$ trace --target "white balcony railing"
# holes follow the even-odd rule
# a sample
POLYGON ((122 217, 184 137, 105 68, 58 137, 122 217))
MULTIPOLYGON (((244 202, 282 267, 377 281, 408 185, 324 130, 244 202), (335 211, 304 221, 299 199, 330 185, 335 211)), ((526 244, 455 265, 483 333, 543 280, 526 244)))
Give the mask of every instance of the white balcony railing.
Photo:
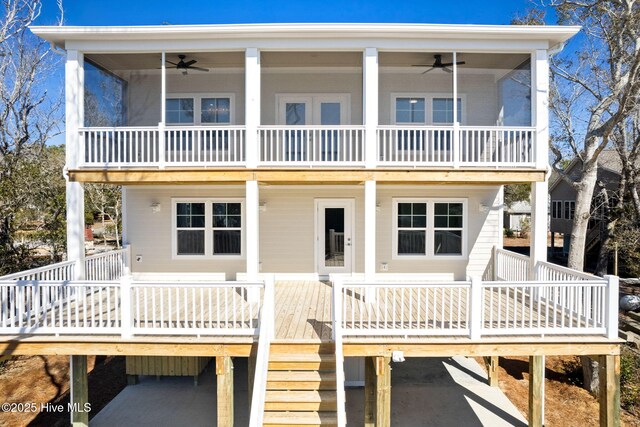
POLYGON ((152 167, 175 166, 224 166, 245 164, 245 134, 244 127, 170 126, 161 131, 158 127, 144 127, 84 128, 80 129, 81 150, 80 157, 80 166, 89 167, 152 167))
POLYGON ((272 166, 302 165, 315 166, 363 165, 365 160, 364 143, 364 126, 263 126, 259 128, 260 150, 260 164, 272 166))
POLYGON ((520 128, 510 127, 407 126, 379 126, 378 131, 378 163, 383 166, 438 166, 533 167, 535 163, 534 139, 535 129, 531 127, 520 128))
POLYGON ((220 335, 251 336, 257 334, 261 307, 261 295, 264 283, 230 282, 165 283, 132 281, 130 276, 124 276, 118 281, 41 281, 37 280, 15 281, 0 281, 0 334, 120 334, 124 337, 135 335, 220 335))

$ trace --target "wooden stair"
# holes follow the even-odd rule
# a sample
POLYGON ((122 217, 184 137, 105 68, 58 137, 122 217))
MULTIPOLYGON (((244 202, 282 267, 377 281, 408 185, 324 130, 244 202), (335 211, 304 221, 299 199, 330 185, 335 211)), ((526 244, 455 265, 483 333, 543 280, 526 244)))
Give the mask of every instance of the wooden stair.
POLYGON ((295 345, 289 353, 280 353, 270 354, 269 367, 267 382, 263 426, 337 426, 337 411, 335 353, 324 350, 303 353, 295 352, 295 345))

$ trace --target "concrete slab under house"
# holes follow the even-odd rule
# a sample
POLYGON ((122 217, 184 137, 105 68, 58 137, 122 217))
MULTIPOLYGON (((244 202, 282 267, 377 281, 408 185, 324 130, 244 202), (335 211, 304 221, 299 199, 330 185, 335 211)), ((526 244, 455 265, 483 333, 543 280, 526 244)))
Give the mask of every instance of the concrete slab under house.
MULTIPOLYGON (((223 426, 239 425, 401 425, 403 388, 392 375, 416 365, 438 370, 427 358, 446 358, 448 366, 466 356, 485 356, 493 385, 499 355, 530 357, 529 426, 543 426, 543 362, 545 355, 593 355, 601 360, 600 426, 619 425, 618 278, 594 276, 547 263, 548 129, 549 58, 578 31, 578 27, 397 24, 256 24, 128 27, 31 27, 34 33, 65 52, 67 208, 68 261, 1 278, 0 346, 3 355, 71 355, 73 403, 87 402, 86 355, 125 355, 130 383, 151 375, 198 377, 208 363, 216 377, 215 410, 197 415, 223 426), (84 183, 122 185, 123 249, 93 256, 84 255, 84 183), (503 250, 503 184, 531 183, 530 257, 503 250), (247 390, 239 397, 234 366, 247 365, 247 390), (240 421, 237 405, 248 406, 240 421)), ((484 403, 466 401, 480 419, 494 420, 484 403)), ((89 413, 73 412, 73 425, 88 425, 89 413)), ((502 419, 516 426, 524 420, 503 408, 502 419)), ((419 383, 419 394, 432 396, 438 385, 419 383)), ((127 394, 150 386, 144 381, 125 390, 127 394)), ((435 409, 424 404, 420 417, 428 418, 435 409)))

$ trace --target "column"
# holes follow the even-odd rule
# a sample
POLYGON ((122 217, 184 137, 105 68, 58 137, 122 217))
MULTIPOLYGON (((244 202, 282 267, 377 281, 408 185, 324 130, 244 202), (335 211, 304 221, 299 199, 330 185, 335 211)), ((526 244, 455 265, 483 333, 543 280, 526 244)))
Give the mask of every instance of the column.
POLYGON ((549 117, 548 108, 549 86, 549 74, 548 55, 546 50, 542 49, 535 52, 532 56, 532 103, 531 107, 532 115, 532 123, 536 130, 535 145, 535 158, 536 168, 541 169, 548 169, 549 139, 549 117))
POLYGON ((70 411, 71 419, 71 425, 74 427, 88 427, 89 423, 89 408, 85 406, 89 404, 88 397, 88 376, 87 355, 80 355, 78 356, 70 356, 70 401, 72 406, 70 411))
POLYGON ((376 211, 377 207, 376 194, 376 181, 365 181, 364 233, 365 237, 364 242, 364 262, 365 282, 371 282, 375 280, 376 268, 376 211))
POLYGON ((535 275, 535 267, 538 262, 547 260, 547 237, 548 189, 548 181, 543 182, 531 182, 531 245, 530 253, 531 267, 530 265, 531 273, 530 278, 534 280, 537 279, 535 275))
POLYGON ((528 421, 530 427, 543 427, 543 410, 544 388, 544 369, 543 356, 529 356, 529 408, 528 421))
POLYGON ((260 53, 257 48, 247 48, 245 52, 245 120, 246 166, 249 168, 256 168, 259 161, 259 147, 258 126, 260 125, 261 105, 261 80, 260 53))
POLYGON ((364 143, 365 151, 365 164, 366 168, 375 168, 377 160, 377 135, 379 98, 379 81, 378 52, 376 48, 366 48, 363 55, 363 123, 365 127, 365 139, 364 143))
POLYGON ((599 398, 600 410, 599 423, 601 427, 620 427, 620 355, 605 355, 600 357, 599 370, 600 381, 599 392, 599 398))
POLYGON ((390 423, 391 407, 391 376, 390 357, 375 357, 376 383, 376 412, 375 427, 388 427, 392 424, 390 423))
MULTIPOLYGON (((75 50, 68 50, 65 66, 65 104, 66 126, 66 166, 68 170, 77 169, 83 160, 83 149, 79 129, 84 123, 84 87, 83 54, 75 50)), ((76 261, 74 279, 79 280, 84 279, 84 191, 81 183, 69 181, 67 176, 66 189, 67 225, 67 252, 68 260, 76 261)))
POLYGON ((376 399, 376 380, 375 361, 375 357, 365 357, 365 382, 364 391, 365 395, 364 410, 364 427, 375 427, 376 399))
POLYGON ((246 234, 246 261, 247 281, 254 282, 258 280, 259 270, 259 195, 258 182, 254 180, 246 182, 245 214, 246 222, 245 226, 246 234))
POLYGON ((233 427, 234 423, 234 399, 233 376, 233 363, 230 356, 217 356, 216 361, 217 389, 216 388, 217 400, 217 427, 233 427))

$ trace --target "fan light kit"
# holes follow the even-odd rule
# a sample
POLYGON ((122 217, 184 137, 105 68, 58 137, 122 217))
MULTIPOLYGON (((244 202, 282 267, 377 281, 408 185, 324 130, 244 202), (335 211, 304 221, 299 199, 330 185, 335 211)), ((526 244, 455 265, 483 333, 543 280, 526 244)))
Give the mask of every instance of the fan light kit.
MULTIPOLYGON (((448 73, 454 73, 450 67, 454 64, 453 62, 445 63, 442 62, 442 54, 435 54, 434 57, 435 60, 433 64, 417 64, 411 65, 417 67, 431 67, 421 74, 425 74, 435 69, 441 69, 448 73)), ((457 61, 455 64, 458 65, 462 65, 465 64, 465 61, 457 61)))
POLYGON ((178 54, 179 62, 176 63, 168 60, 165 61, 168 63, 174 65, 177 70, 182 70, 183 75, 187 75, 189 70, 195 70, 205 72, 209 72, 209 69, 200 67, 193 66, 199 61, 192 59, 188 61, 185 61, 187 55, 181 54, 179 56, 178 54))

